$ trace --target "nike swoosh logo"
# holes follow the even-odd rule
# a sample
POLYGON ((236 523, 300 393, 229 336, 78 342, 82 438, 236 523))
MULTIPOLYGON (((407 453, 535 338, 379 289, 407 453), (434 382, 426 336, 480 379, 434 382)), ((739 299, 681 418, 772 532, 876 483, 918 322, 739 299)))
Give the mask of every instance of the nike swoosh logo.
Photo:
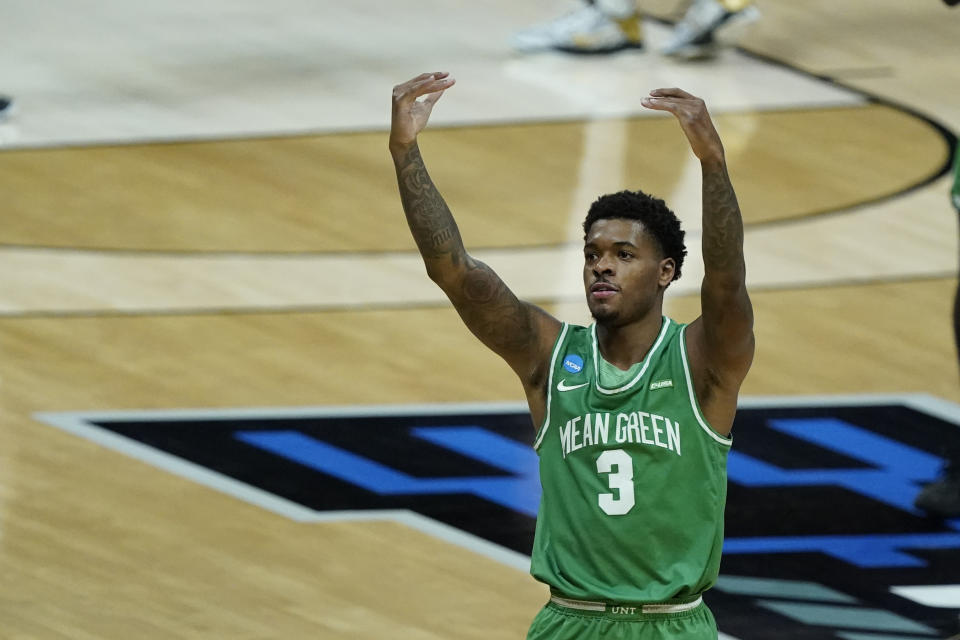
POLYGON ((565 384, 565 380, 561 380, 557 386, 557 390, 562 392, 567 391, 578 389, 588 385, 589 381, 578 385, 568 386, 565 384))

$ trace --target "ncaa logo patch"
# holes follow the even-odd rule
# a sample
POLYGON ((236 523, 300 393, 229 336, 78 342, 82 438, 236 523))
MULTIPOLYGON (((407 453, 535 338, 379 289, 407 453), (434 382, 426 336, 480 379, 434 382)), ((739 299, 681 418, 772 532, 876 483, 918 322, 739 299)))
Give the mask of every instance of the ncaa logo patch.
POLYGON ((580 373, 583 368, 583 360, 580 356, 573 354, 569 354, 564 357, 563 368, 567 371, 574 374, 580 373))

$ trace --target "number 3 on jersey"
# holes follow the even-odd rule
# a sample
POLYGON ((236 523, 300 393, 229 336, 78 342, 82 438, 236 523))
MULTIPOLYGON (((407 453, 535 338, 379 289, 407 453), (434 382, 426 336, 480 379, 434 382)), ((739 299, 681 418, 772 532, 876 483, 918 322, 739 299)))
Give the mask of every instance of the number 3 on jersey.
POLYGON ((631 457, 622 449, 604 451, 597 459, 597 469, 599 474, 609 473, 608 482, 610 489, 616 491, 616 495, 612 493, 603 493, 598 496, 599 506, 607 514, 613 516, 626 515, 635 504, 635 491, 633 481, 634 470, 631 457))

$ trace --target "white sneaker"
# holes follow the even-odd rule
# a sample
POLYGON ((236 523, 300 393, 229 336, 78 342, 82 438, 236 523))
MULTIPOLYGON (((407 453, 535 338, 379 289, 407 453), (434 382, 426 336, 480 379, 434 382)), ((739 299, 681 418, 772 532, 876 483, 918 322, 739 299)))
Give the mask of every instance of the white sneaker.
POLYGON ((620 19, 611 18, 593 5, 587 5, 557 19, 529 27, 514 34, 512 44, 518 51, 529 52, 552 49, 575 53, 610 53, 629 48, 642 48, 642 40, 640 34, 640 19, 634 15, 620 19))
POLYGON ((753 4, 739 11, 733 12, 727 11, 717 0, 694 0, 684 17, 675 27, 667 43, 660 51, 665 55, 685 59, 709 58, 715 55, 721 46, 734 46, 748 26, 760 19, 760 12, 753 4))

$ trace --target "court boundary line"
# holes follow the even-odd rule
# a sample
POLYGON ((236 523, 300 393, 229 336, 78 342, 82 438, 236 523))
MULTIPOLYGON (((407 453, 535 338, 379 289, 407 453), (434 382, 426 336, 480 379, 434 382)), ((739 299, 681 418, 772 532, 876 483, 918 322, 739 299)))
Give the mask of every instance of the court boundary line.
MULTIPOLYGON (((199 317, 262 315, 281 315, 339 313, 359 313, 393 311, 414 311, 452 309, 448 299, 403 302, 383 302, 372 304, 331 304, 248 307, 241 306, 125 309, 95 309, 12 311, 0 310, 0 320, 61 319, 92 319, 199 317)), ((832 280, 828 282, 802 281, 784 284, 752 285, 750 289, 751 294, 832 289, 848 287, 893 285, 956 279, 958 275, 954 270, 911 275, 899 275, 880 278, 867 277, 832 280)), ((581 303, 583 299, 582 295, 544 298, 528 297, 526 301, 542 307, 560 304, 581 303)), ((668 300, 674 300, 699 295, 695 290, 688 293, 670 294, 668 300)))

